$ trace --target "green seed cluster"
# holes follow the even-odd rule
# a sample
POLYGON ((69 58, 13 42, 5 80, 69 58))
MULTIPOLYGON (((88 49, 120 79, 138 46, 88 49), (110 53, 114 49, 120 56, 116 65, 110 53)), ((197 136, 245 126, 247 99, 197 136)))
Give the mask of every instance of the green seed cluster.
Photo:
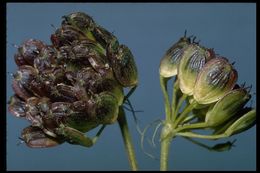
POLYGON ((256 114, 255 109, 245 106, 251 97, 249 89, 244 86, 236 84, 238 76, 237 72, 227 58, 224 57, 217 54, 211 49, 201 46, 185 34, 185 36, 179 39, 179 41, 173 44, 166 53, 161 60, 159 72, 162 81, 167 81, 175 76, 174 90, 174 94, 171 110, 166 106, 167 111, 172 113, 167 115, 172 122, 167 121, 168 123, 173 124, 174 133, 182 132, 181 135, 189 137, 190 136, 202 137, 189 132, 195 129, 205 129, 209 128, 213 129, 212 138, 224 137, 230 136, 237 133, 242 132, 253 126, 255 124, 256 114), (186 99, 186 106, 181 113, 180 108, 186 99))

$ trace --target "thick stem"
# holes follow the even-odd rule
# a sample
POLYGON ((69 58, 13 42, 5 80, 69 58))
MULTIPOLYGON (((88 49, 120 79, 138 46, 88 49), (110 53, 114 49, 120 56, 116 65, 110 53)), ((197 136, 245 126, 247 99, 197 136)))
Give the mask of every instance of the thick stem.
POLYGON ((123 138, 126 151, 127 152, 129 161, 131 168, 133 171, 137 171, 137 162, 135 158, 134 148, 132 142, 127 122, 124 111, 122 107, 120 107, 119 115, 118 118, 118 122, 120 127, 121 133, 123 138))
POLYGON ((167 171, 168 167, 168 160, 169 150, 171 142, 171 139, 167 138, 161 141, 161 149, 160 164, 160 170, 163 171, 167 171))
POLYGON ((174 137, 173 129, 172 128, 172 124, 166 122, 163 128, 162 127, 161 136, 161 147, 160 164, 160 170, 162 171, 166 171, 168 168, 169 150, 172 138, 174 137))

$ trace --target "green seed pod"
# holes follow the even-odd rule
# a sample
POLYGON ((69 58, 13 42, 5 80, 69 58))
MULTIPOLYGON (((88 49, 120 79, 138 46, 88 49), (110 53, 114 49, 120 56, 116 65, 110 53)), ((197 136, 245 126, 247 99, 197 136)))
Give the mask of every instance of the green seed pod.
POLYGON ((184 36, 185 37, 181 37, 178 42, 174 44, 168 49, 166 53, 161 60, 160 65, 159 71, 160 75, 166 78, 175 76, 177 73, 177 68, 182 56, 183 49, 185 49, 191 42, 190 38, 188 38, 184 36))
POLYGON ((106 54, 111 57, 116 53, 119 47, 119 43, 117 39, 111 39, 107 47, 106 48, 106 52, 107 50, 106 54))
POLYGON ((93 91, 95 87, 95 93, 98 93, 106 91, 113 93, 113 95, 117 98, 118 102, 118 106, 122 105, 123 104, 124 96, 123 88, 118 82, 113 79, 106 78, 104 79, 97 80, 93 86, 93 90, 92 88, 93 91))
POLYGON ((220 143, 215 145, 213 147, 212 146, 210 150, 213 151, 221 152, 226 151, 228 151, 233 147, 236 140, 235 140, 231 142, 229 141, 224 143, 220 143))
POLYGON ((62 25, 71 25, 80 29, 80 30, 84 30, 93 31, 93 30, 96 25, 93 19, 88 15, 82 12, 74 12, 76 13, 72 13, 68 15, 61 17, 65 19, 62 21, 62 25))
POLYGON ((136 65, 132 54, 130 50, 127 46, 123 45, 120 45, 116 53, 109 57, 111 64, 113 70, 116 78, 121 85, 125 87, 136 86, 138 82, 138 74, 136 65))
POLYGON ((207 62, 198 75, 195 85, 194 90, 194 99, 200 104, 209 104, 215 102, 219 100, 231 90, 234 86, 236 82, 238 77, 237 72, 228 61, 227 59, 222 57, 217 57, 219 58, 214 58, 207 62))
POLYGON ((227 134, 229 136, 237 134, 247 130, 248 129, 252 127, 256 124, 256 111, 255 109, 251 109, 251 110, 235 121, 225 132, 225 134, 227 134))
POLYGON ((241 88, 239 89, 232 90, 228 93, 222 98, 207 112, 205 120, 207 124, 208 124, 211 126, 217 126, 229 120, 242 108, 243 108, 246 103, 250 100, 251 96, 247 91, 246 89, 241 88))
POLYGON ((209 60, 215 56, 213 50, 205 48, 196 44, 189 44, 183 52, 182 57, 180 63, 178 67, 178 78, 180 81, 180 88, 182 92, 188 95, 193 95, 193 92, 196 80, 198 74, 202 68, 209 60))
POLYGON ((108 92, 103 92, 99 94, 96 96, 95 101, 96 106, 95 113, 97 120, 100 124, 111 124, 115 122, 117 120, 119 108, 118 105, 118 101, 114 95, 112 93, 108 92))
POLYGON ((93 34, 97 41, 98 42, 105 48, 107 48, 111 43, 116 42, 117 42, 117 38, 111 33, 104 28, 100 26, 96 26, 93 31, 93 34))
POLYGON ((86 137, 83 133, 73 128, 66 126, 60 123, 59 128, 56 129, 56 133, 64 137, 68 143, 76 145, 81 145, 86 147, 90 147, 94 144, 91 138, 86 137))
POLYGON ((212 127, 214 131, 213 131, 212 135, 216 135, 224 133, 237 119, 241 117, 252 109, 253 108, 247 107, 245 107, 241 109, 229 120, 227 122, 214 127, 212 127))

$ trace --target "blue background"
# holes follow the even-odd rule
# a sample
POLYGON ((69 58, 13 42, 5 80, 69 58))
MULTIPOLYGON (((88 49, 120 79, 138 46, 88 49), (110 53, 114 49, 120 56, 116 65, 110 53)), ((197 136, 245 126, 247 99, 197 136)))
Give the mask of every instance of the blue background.
MULTIPOLYGON (((127 45, 132 51, 139 70, 139 86, 130 99, 136 109, 145 111, 137 114, 141 128, 155 120, 164 118, 164 109, 163 96, 160 88, 158 71, 160 59, 168 48, 184 34, 186 28, 189 35, 195 35, 201 40, 201 44, 210 48, 214 48, 217 53, 227 57, 231 62, 235 61, 235 67, 239 73, 238 83, 246 82, 248 85, 252 84, 252 93, 256 92, 256 4, 242 3, 233 4, 229 3, 221 4, 210 3, 206 4, 196 3, 188 3, 184 4, 176 3, 144 3, 38 3, 30 4, 8 3, 7 10, 7 72, 14 72, 17 68, 12 57, 17 50, 12 44, 20 45, 24 41, 30 38, 39 39, 50 44, 49 36, 55 31, 51 24, 59 28, 61 21, 61 16, 77 11, 81 11, 91 15, 96 22, 116 35, 121 44, 127 45)), ((18 146, 20 131, 29 124, 27 121, 18 119, 6 112, 7 120, 7 170, 130 170, 125 152, 118 124, 108 126, 97 143, 91 148, 86 148, 74 145, 64 144, 57 147, 45 149, 32 149, 23 144, 18 146)), ((179 137, 174 140, 171 146, 169 164, 169 170, 256 170, 256 130, 255 126, 244 133, 233 136, 229 139, 237 139, 235 146, 231 151, 219 153, 208 151, 179 137)), ((151 159, 145 155, 140 146, 140 136, 135 127, 132 115, 128 111, 127 116, 140 170, 159 170, 159 160, 151 159)), ((11 75, 7 76, 7 100, 13 93, 11 86, 11 75)), ((153 150, 146 142, 146 150, 159 158, 159 146, 153 150)), ((199 140, 213 146, 215 141, 199 140)), ((255 95, 253 95, 253 106, 255 106, 255 95)), ((219 142, 227 142, 227 138, 219 142)), ((91 131, 90 135, 95 135, 91 131)))

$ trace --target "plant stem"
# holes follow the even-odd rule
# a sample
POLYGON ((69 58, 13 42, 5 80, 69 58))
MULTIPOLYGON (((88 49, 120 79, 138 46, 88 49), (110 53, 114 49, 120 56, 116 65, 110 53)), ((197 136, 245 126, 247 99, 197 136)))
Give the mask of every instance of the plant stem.
POLYGON ((211 152, 212 149, 213 148, 207 145, 197 141, 193 139, 188 137, 184 137, 184 138, 197 145, 206 149, 210 150, 211 152))
POLYGON ((132 170, 135 171, 137 171, 137 162, 135 156, 134 149, 131 138, 129 131, 128 125, 127 122, 125 115, 125 113, 122 107, 120 106, 118 118, 118 122, 120 127, 121 133, 123 138, 126 151, 128 155, 128 159, 132 170))
POLYGON ((171 139, 167 138, 161 141, 161 148, 160 163, 160 170, 163 171, 167 171, 168 167, 168 162, 169 148, 171 143, 171 139))
POLYGON ((186 125, 186 124, 180 127, 178 127, 176 128, 176 132, 177 132, 188 129, 194 129, 201 128, 205 128, 209 126, 207 123, 203 122, 199 123, 189 124, 186 125))
POLYGON ((173 129, 172 128, 172 124, 166 122, 163 128, 162 127, 161 136, 161 147, 160 164, 160 170, 162 171, 166 171, 168 168, 168 160, 169 150, 172 138, 174 137, 173 129))
POLYGON ((167 80, 169 80, 161 76, 160 77, 160 83, 162 91, 164 96, 165 106, 166 120, 167 122, 171 121, 171 109, 169 101, 169 97, 167 91, 167 80))
POLYGON ((171 114, 172 118, 172 122, 174 122, 176 118, 176 113, 175 115, 176 109, 176 103, 178 102, 179 98, 177 96, 179 88, 179 83, 177 77, 175 77, 175 80, 173 85, 172 98, 171 114))
POLYGON ((196 103, 194 103, 196 102, 192 103, 188 106, 187 106, 176 120, 174 123, 173 127, 176 128, 181 121, 186 117, 186 115, 190 113, 194 107, 196 103))
POLYGON ((193 114, 187 117, 182 121, 179 123, 184 124, 188 122, 193 120, 194 119, 198 117, 196 116, 193 114))
POLYGON ((195 138, 210 139, 212 140, 222 138, 228 137, 229 136, 225 134, 225 133, 217 135, 203 135, 191 132, 180 132, 175 134, 178 136, 191 137, 195 138))
POLYGON ((124 102, 132 95, 135 90, 136 90, 137 86, 134 86, 134 88, 133 86, 124 98, 123 102, 124 102))
POLYGON ((93 144, 95 144, 103 131, 105 129, 106 125, 102 125, 102 126, 99 130, 96 135, 93 139, 93 144))
POLYGON ((184 93, 179 100, 177 105, 176 108, 176 109, 173 116, 175 120, 177 117, 177 115, 179 111, 181 106, 187 97, 186 93, 185 95, 184 93))

